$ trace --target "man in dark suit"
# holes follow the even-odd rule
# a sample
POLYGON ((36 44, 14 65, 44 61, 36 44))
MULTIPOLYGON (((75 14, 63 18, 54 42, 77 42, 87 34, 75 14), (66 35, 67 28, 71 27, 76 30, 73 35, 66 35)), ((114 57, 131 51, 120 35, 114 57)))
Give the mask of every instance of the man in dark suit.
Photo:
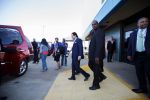
POLYGON ((112 62, 112 51, 113 53, 112 48, 112 44, 110 40, 107 42, 107 53, 108 51, 107 58, 107 62, 112 62))
POLYGON ((89 55, 88 53, 89 58, 89 62, 88 64, 92 71, 93 71, 94 75, 93 83, 91 87, 88 88, 91 90, 93 90, 100 89, 100 85, 99 84, 102 80, 106 79, 106 76, 101 72, 105 71, 103 69, 103 60, 105 57, 105 35, 103 31, 99 26, 97 21, 95 19, 92 23, 93 30, 90 33, 87 38, 90 37, 91 39, 89 47, 89 55))
POLYGON ((75 80, 76 79, 75 76, 75 71, 79 72, 80 73, 85 77, 84 81, 87 81, 90 76, 91 75, 87 73, 82 69, 80 67, 80 61, 83 57, 83 47, 82 40, 78 38, 78 36, 76 32, 73 32, 72 35, 72 37, 74 41, 72 49, 72 76, 69 78, 67 79, 71 80, 75 80))
POLYGON ((149 21, 147 17, 143 17, 139 19, 137 23, 138 29, 136 30, 132 33, 131 33, 129 41, 127 56, 128 60, 132 61, 134 60, 135 65, 136 73, 138 80, 139 84, 139 88, 137 89, 133 89, 131 90, 135 92, 136 93, 146 93, 147 91, 147 82, 146 77, 148 78, 149 84, 150 82, 150 28, 148 27, 149 25, 149 21))
POLYGON ((34 54, 33 63, 38 63, 39 62, 38 53, 38 44, 35 39, 33 39, 32 46, 33 46, 34 54))

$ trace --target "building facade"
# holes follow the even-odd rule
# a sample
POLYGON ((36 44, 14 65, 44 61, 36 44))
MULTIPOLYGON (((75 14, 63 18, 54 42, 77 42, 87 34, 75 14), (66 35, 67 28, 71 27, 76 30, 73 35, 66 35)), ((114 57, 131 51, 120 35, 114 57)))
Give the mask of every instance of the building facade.
MULTIPOLYGON (((98 13, 95 17, 94 19, 95 19, 98 21, 100 25, 104 25, 106 27, 104 27, 106 38, 106 44, 112 35, 115 38, 116 42, 116 50, 114 55, 114 59, 117 61, 121 61, 126 62, 126 54, 128 38, 131 32, 136 29, 136 25, 137 21, 140 17, 146 17, 150 18, 150 0, 103 0, 103 4, 104 3, 102 7, 98 13)), ((89 26, 85 32, 84 35, 85 36, 89 33, 92 28, 90 24, 89 26)))

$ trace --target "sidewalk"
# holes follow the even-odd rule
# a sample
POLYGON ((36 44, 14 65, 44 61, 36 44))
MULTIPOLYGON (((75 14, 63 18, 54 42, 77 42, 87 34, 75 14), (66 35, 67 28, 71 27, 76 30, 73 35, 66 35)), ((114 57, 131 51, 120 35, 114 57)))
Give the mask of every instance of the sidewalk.
MULTIPOLYGON (((71 74, 71 70, 63 71, 65 72, 60 72, 51 88, 48 93, 46 97, 45 96, 45 100, 150 100, 147 98, 143 95, 142 94, 140 95, 133 92, 131 90, 128 84, 122 80, 115 75, 106 68, 105 69, 105 73, 104 73, 107 77, 107 79, 102 82, 101 85, 101 89, 95 90, 97 91, 92 91, 88 89, 91 85, 92 83, 93 77, 92 73, 89 68, 85 65, 84 67, 83 65, 84 70, 85 70, 90 73, 91 76, 88 81, 84 82, 84 77, 81 75, 76 76, 76 80, 74 81, 72 81, 68 80, 68 78, 71 74)), ((108 65, 110 64, 106 64, 106 66, 108 65)))

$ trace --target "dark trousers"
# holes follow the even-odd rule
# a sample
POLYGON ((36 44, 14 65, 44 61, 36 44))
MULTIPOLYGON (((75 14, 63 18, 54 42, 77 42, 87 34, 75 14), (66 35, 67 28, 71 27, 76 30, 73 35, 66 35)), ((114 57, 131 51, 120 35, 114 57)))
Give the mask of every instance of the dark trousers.
POLYGON ((108 52, 107 57, 107 62, 111 62, 112 60, 113 53, 112 52, 108 52))
POLYGON ((135 65, 136 73, 139 84, 139 88, 145 90, 147 90, 147 78, 150 84, 150 56, 146 55, 147 54, 145 52, 141 52, 143 53, 136 52, 135 57, 135 65))
POLYGON ((99 86, 99 84, 100 80, 104 78, 106 76, 101 72, 105 71, 103 69, 103 60, 98 61, 101 63, 97 64, 96 65, 95 60, 89 60, 89 63, 88 64, 90 68, 93 72, 94 73, 93 86, 99 86))
POLYGON ((67 58, 65 54, 62 54, 61 57, 61 66, 67 66, 67 58))
POLYGON ((76 72, 81 73, 84 77, 88 77, 89 74, 86 72, 81 68, 80 67, 80 61, 77 60, 79 59, 74 60, 73 58, 72 61, 72 77, 75 78, 75 74, 76 72))
POLYGON ((34 63, 39 62, 38 53, 38 51, 36 50, 34 50, 34 59, 33 57, 34 63))

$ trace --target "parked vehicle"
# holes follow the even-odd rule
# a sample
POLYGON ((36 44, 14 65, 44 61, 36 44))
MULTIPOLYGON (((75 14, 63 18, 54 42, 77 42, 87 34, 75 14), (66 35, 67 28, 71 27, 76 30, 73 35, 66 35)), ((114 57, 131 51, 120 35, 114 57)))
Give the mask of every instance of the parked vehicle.
POLYGON ((2 41, 3 46, 6 48, 17 48, 17 52, 13 53, 0 52, 0 60, 1 68, 0 73, 3 73, 4 75, 8 74, 20 76, 24 74, 25 74, 26 70, 27 72, 28 66, 28 62, 32 60, 33 58, 33 52, 32 45, 25 35, 24 34, 20 26, 12 26, 4 25, 0 25, 0 37, 2 41))

